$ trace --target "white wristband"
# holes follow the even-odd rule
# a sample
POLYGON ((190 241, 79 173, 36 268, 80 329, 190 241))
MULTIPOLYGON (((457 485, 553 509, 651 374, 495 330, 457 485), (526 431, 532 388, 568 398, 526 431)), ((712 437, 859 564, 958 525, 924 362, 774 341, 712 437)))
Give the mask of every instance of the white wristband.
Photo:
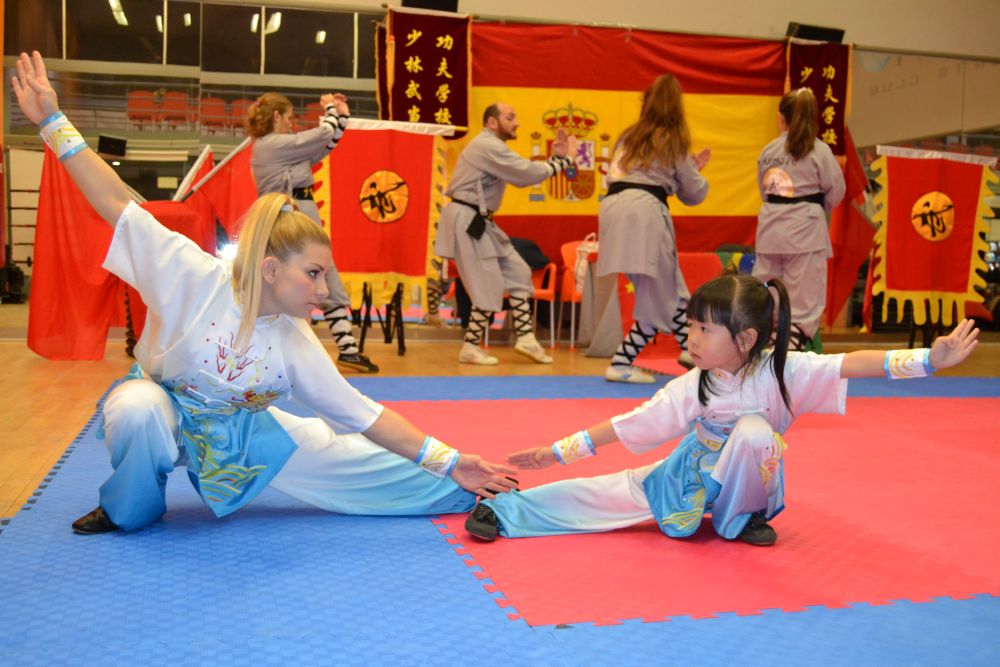
POLYGON ((905 379, 930 376, 936 371, 930 363, 930 348, 921 348, 919 349, 891 350, 886 353, 884 363, 886 377, 890 379, 905 379))
POLYGON ((57 112, 40 121, 40 135, 43 140, 50 147, 60 160, 64 160, 83 150, 87 145, 82 136, 62 112, 57 112))
POLYGON ((435 477, 442 478, 449 476, 457 463, 460 456, 460 452, 429 435, 426 436, 416 462, 421 468, 435 477))
POLYGON ((565 465, 574 462, 578 460, 596 455, 596 449, 588 432, 584 430, 561 439, 557 441, 552 445, 552 449, 558 461, 565 465))

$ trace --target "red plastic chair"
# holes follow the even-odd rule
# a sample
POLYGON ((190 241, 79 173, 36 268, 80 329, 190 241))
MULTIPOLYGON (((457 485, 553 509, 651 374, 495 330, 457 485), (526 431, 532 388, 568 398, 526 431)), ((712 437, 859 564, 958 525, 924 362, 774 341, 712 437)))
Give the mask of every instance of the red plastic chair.
POLYGON ((715 252, 678 252, 679 266, 689 291, 693 293, 696 289, 706 282, 722 275, 724 268, 720 257, 715 252))
POLYGON ((559 330, 561 334, 562 312, 563 304, 569 303, 571 310, 571 336, 569 350, 575 350, 575 305, 582 303, 582 293, 576 290, 575 266, 577 255, 577 248, 583 241, 572 241, 563 244, 560 251, 563 263, 558 323, 559 330))
POLYGON ((137 125, 141 129, 144 123, 156 122, 158 110, 153 91, 143 90, 131 90, 127 92, 126 105, 127 120, 131 124, 137 125))
POLYGON ((230 118, 227 112, 227 106, 225 100, 215 97, 205 97, 200 99, 200 120, 202 127, 214 131, 220 129, 227 129, 230 125, 230 118))
POLYGON ((186 125, 191 122, 192 111, 189 102, 189 97, 186 91, 166 91, 163 95, 160 109, 161 111, 160 115, 161 121, 170 127, 174 128, 180 125, 186 125))
POLYGON ((323 105, 318 102, 308 103, 305 108, 305 112, 302 119, 304 127, 308 129, 318 125, 320 118, 324 117, 325 111, 323 105))
POLYGON ((555 320, 554 316, 556 295, 555 287, 557 275, 557 268, 555 264, 550 262, 544 268, 532 272, 532 280, 534 288, 534 301, 533 322, 537 328, 537 313, 539 301, 546 301, 550 303, 549 310, 550 349, 555 349, 555 320))
POLYGON ((254 101, 246 99, 235 99, 230 104, 230 113, 231 123, 235 133, 239 133, 245 130, 247 118, 247 111, 249 107, 254 101))

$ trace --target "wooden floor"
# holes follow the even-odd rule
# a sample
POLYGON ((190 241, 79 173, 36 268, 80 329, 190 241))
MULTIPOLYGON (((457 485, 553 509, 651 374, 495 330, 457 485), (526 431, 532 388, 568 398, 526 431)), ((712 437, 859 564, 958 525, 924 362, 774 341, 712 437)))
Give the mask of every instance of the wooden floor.
MULTIPOLYGON (((133 360, 125 355, 122 331, 111 331, 103 361, 49 361, 34 354, 26 345, 28 305, 0 304, 0 492, 0 517, 11 517, 29 498, 48 471, 91 416, 101 392, 128 370, 133 360)), ((490 351, 501 360, 496 367, 477 367, 457 363, 461 332, 455 328, 438 330, 422 325, 407 325, 407 354, 398 356, 395 345, 385 345, 380 337, 366 345, 366 352, 381 368, 381 376, 471 375, 480 376, 535 375, 602 375, 607 359, 585 357, 582 350, 569 351, 564 343, 553 352, 554 364, 537 365, 514 353, 507 343, 497 343, 490 351)), ((1000 334, 992 332, 984 334, 984 342, 964 366, 944 374, 970 376, 1000 376, 1000 334)), ((857 349, 898 347, 905 342, 905 335, 879 335, 825 334, 827 352, 842 352, 857 349)), ((336 350, 329 336, 316 329, 328 350, 336 350)))

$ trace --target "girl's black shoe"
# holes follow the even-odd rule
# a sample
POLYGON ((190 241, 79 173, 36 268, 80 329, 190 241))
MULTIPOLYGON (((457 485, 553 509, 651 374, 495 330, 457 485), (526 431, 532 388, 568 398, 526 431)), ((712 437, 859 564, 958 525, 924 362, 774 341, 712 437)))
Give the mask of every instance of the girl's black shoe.
POLYGON ((776 542, 777 536, 775 531, 767 522, 762 511, 753 514, 738 538, 749 544, 757 546, 771 546, 776 542))
POLYGON ((465 524, 465 529, 475 537, 485 541, 494 541, 498 537, 499 531, 499 523, 495 513, 492 509, 484 504, 479 503, 471 512, 465 524))

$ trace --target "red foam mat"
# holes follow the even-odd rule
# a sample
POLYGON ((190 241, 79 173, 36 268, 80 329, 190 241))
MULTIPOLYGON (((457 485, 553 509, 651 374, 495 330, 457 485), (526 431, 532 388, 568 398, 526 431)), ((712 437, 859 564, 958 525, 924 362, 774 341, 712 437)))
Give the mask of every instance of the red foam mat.
MULTIPOLYGON (((984 429, 986 416, 1000 414, 1000 399, 851 398, 847 416, 805 415, 786 433, 786 509, 773 523, 780 537, 774 548, 760 548, 717 538, 707 522, 691 540, 674 540, 661 535, 652 522, 613 533, 476 542, 463 530, 464 514, 442 517, 446 530, 458 538, 460 553, 468 553, 513 610, 533 626, 585 622, 607 624, 626 619, 660 620, 672 616, 709 617, 722 611, 749 614, 774 607, 793 612, 811 605, 838 607, 857 602, 880 604, 899 599, 922 601, 937 596, 963 597, 979 593, 1000 594, 1000 507, 991 498, 1000 478, 1000 451, 984 429)), ((632 407, 635 400, 561 399, 533 401, 417 402, 397 404, 399 411, 454 445, 498 460, 509 451, 544 443, 632 407)), ((599 456, 574 465, 520 474, 523 487, 562 477, 596 475, 648 462, 669 454, 671 444, 636 458, 617 445, 602 449, 599 456)))

